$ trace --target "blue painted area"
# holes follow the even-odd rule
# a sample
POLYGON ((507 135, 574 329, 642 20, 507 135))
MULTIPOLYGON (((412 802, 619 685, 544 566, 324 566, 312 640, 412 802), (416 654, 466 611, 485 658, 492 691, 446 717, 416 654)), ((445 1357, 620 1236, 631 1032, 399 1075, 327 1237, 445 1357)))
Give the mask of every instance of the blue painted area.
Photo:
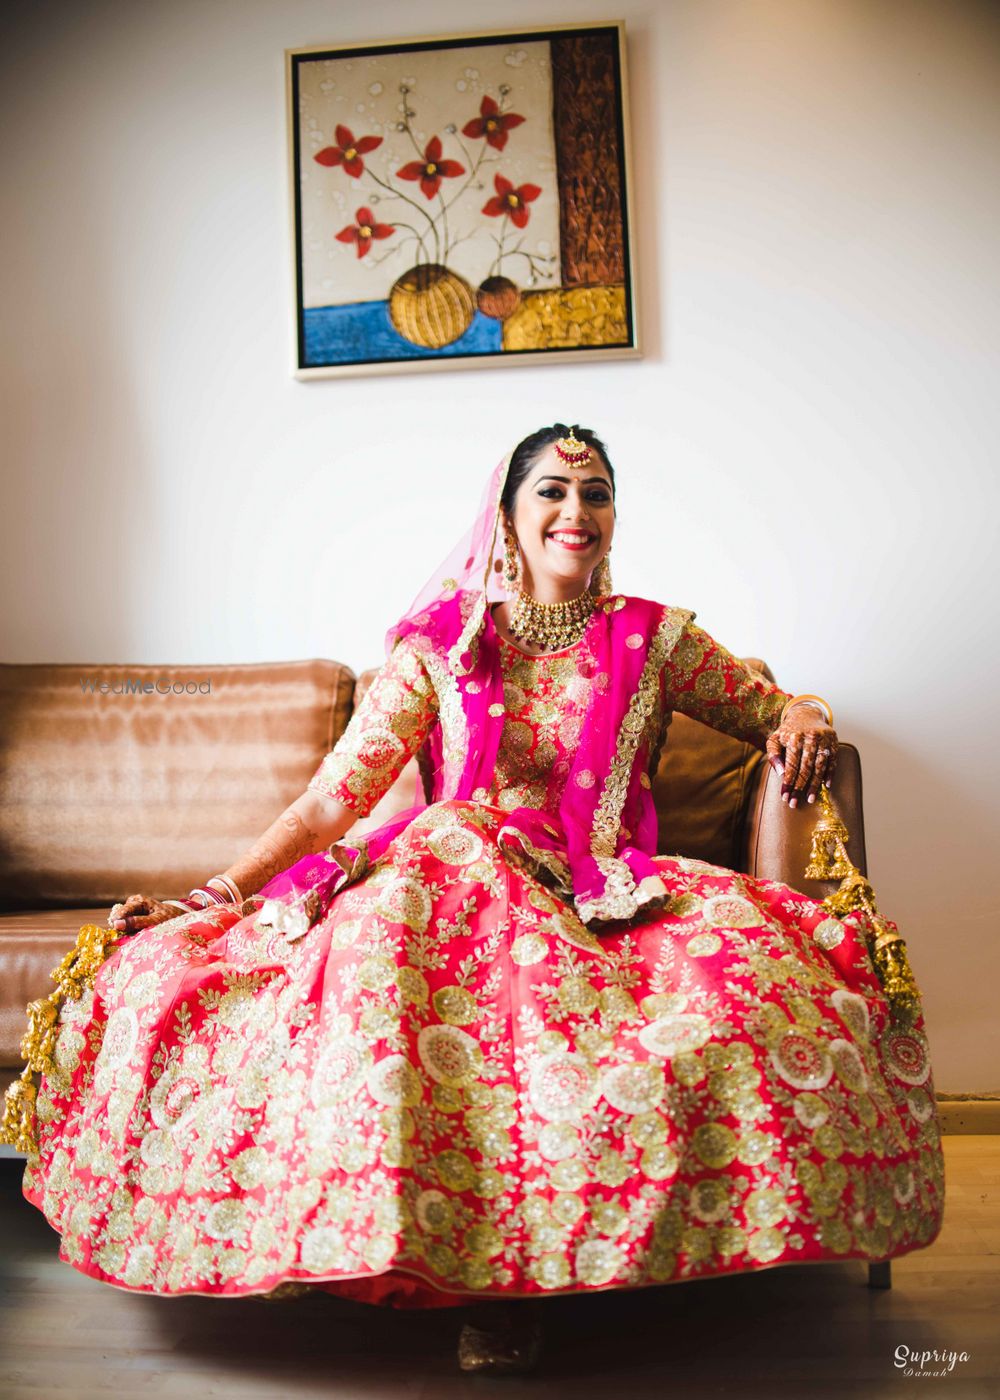
POLYGON ((502 327, 500 322, 477 311, 470 326, 458 340, 438 350, 430 350, 414 345, 399 335, 391 323, 387 300, 308 309, 304 310, 305 367, 410 359, 444 358, 449 356, 496 353, 502 351, 502 327))

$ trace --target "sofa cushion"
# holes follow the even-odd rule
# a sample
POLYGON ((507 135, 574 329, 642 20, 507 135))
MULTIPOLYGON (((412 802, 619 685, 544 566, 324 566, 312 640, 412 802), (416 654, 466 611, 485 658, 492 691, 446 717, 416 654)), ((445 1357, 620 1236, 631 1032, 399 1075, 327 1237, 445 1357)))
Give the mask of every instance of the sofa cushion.
POLYGON ((313 660, 274 664, 190 667, 34 665, 0 665, 0 900, 5 908, 109 904, 137 891, 159 898, 183 893, 234 862, 306 786, 315 769, 346 727, 353 699, 354 673, 335 661, 313 660), (167 682, 168 694, 156 690, 157 682, 167 682))
POLYGON ((757 768, 764 760, 761 752, 749 744, 719 733, 685 715, 673 714, 651 789, 658 816, 658 852, 665 854, 690 856, 732 869, 740 868, 749 794, 757 768))

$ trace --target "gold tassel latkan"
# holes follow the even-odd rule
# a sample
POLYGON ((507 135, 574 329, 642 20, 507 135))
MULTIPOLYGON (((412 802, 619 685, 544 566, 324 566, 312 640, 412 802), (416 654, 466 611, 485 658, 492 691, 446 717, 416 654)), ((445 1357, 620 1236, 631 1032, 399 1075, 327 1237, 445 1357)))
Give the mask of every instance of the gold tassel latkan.
POLYGON ((893 1021, 905 1026, 912 1025, 920 1009, 919 993, 908 959, 905 942, 897 929, 886 920, 879 910, 872 885, 851 861, 847 851, 848 829, 836 809, 826 785, 820 787, 818 817, 813 831, 810 858, 804 874, 807 879, 824 880, 841 879, 841 885, 822 902, 831 915, 841 918, 858 909, 867 913, 875 930, 874 938, 869 939, 869 951, 874 968, 885 993, 893 1021))
POLYGON ((33 1128, 35 1116, 36 1087, 33 1081, 31 1066, 26 1066, 20 1077, 9 1086, 5 1094, 2 1117, 0 1121, 0 1142, 10 1145, 18 1151, 33 1155, 37 1154, 37 1144, 34 1137, 33 1128))
POLYGON ((847 854, 847 843, 849 835, 846 825, 834 807, 827 788, 823 784, 819 794, 820 807, 812 835, 810 860, 805 873, 806 879, 828 880, 845 878, 857 873, 847 854))
POLYGON ((118 930, 85 924, 79 931, 76 943, 50 975, 57 988, 47 997, 30 1003, 27 1009, 28 1027, 21 1041, 21 1054, 27 1063, 21 1075, 6 1091, 0 1125, 0 1142, 30 1155, 37 1155, 38 1147, 35 1132, 37 1090, 32 1077, 34 1073, 47 1074, 55 1068, 54 1054, 58 1035, 60 1010, 67 999, 77 1000, 94 982, 98 971, 108 956, 108 947, 123 936, 118 930))

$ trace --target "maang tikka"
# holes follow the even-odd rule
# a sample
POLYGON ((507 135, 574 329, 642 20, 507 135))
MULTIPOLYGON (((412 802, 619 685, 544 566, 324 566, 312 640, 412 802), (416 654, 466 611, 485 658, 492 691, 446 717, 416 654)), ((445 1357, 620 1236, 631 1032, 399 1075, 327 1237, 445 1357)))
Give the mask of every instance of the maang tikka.
POLYGON ((555 442, 554 447, 557 456, 564 462, 572 467, 581 468, 588 464, 591 458, 591 447, 586 443, 576 438, 575 432, 571 429, 567 437, 561 438, 555 442))

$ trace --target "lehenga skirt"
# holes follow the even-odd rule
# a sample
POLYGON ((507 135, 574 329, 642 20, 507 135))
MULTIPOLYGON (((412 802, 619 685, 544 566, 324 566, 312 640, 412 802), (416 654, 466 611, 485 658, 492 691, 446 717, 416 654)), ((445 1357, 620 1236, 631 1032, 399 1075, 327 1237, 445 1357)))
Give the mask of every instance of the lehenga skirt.
POLYGON ((61 1235, 61 1257, 91 1277, 144 1293, 240 1296, 309 1287, 392 1307, 450 1306, 467 1300, 658 1285, 795 1263, 893 1258, 932 1243, 941 1228, 944 1195, 940 1131, 922 1014, 908 1030, 894 1024, 867 950, 864 914, 837 919, 796 890, 691 859, 663 856, 657 862, 672 897, 664 907, 598 936, 582 925, 569 903, 497 843, 505 813, 476 803, 437 802, 407 827, 363 879, 336 894, 307 935, 294 941, 231 907, 185 915, 118 942, 87 993, 62 1008, 52 1070, 43 1076, 37 1102, 38 1153, 27 1161, 23 1191, 61 1235))

